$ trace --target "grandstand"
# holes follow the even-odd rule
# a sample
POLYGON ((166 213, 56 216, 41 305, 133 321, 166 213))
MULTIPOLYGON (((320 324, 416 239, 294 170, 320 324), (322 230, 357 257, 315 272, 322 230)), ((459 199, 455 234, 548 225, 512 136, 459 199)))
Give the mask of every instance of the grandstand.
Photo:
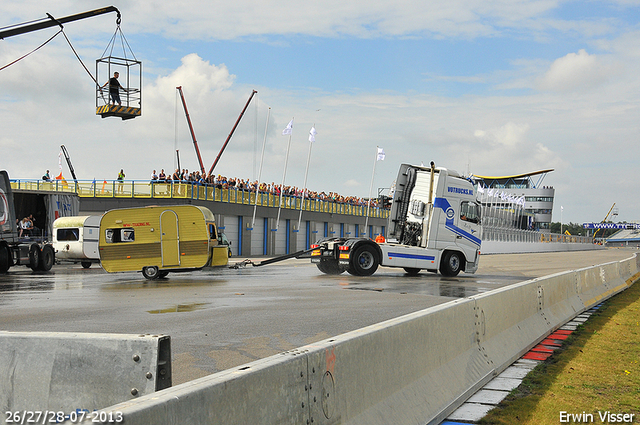
POLYGON ((635 228, 627 229, 622 229, 617 232, 610 237, 606 239, 605 246, 610 247, 640 247, 640 226, 632 226, 635 228))
POLYGON ((509 176, 488 176, 472 175, 471 178, 480 186, 480 197, 483 207, 483 218, 489 218, 493 216, 505 217, 504 211, 510 210, 515 217, 510 225, 518 229, 545 232, 549 232, 552 219, 553 202, 555 190, 552 186, 542 186, 544 179, 548 173, 555 170, 547 169, 533 172, 509 176), (516 207, 523 204, 523 208, 516 207), (514 203, 513 199, 519 201, 514 203), (515 203, 516 208, 512 207, 515 203))

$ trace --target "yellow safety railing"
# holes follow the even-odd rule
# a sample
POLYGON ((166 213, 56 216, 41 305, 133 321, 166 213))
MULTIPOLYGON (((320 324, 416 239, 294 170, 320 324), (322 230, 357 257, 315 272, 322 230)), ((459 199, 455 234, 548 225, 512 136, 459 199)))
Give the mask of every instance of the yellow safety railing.
MULTIPOLYGON (((57 180, 44 181, 40 180, 11 180, 12 190, 19 190, 53 192, 74 193, 81 197, 109 198, 174 199, 191 199, 249 205, 256 205, 256 200, 258 206, 300 210, 303 201, 301 197, 293 196, 280 196, 269 193, 255 192, 234 188, 222 189, 209 185, 172 182, 156 182, 127 180, 123 181, 115 180, 90 181, 82 180, 75 181, 57 180)), ((360 216, 367 216, 367 205, 355 205, 331 201, 305 198, 302 210, 307 211, 360 216)), ((369 217, 386 219, 389 215, 389 210, 371 206, 369 217)))

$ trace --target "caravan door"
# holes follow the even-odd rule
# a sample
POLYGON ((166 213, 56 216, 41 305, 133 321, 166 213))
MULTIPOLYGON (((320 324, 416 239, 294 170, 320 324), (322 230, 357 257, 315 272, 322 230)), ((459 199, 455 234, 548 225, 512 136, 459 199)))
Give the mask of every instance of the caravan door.
POLYGON ((180 265, 179 244, 178 215, 174 211, 170 210, 166 210, 161 213, 160 219, 162 267, 174 267, 180 265))

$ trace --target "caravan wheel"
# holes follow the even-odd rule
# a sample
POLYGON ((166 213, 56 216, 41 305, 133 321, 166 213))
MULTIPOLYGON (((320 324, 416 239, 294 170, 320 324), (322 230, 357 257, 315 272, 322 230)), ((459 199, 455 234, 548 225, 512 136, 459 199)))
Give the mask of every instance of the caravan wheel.
POLYGON ((157 266, 149 266, 143 268, 142 271, 143 276, 147 279, 151 280, 156 279, 159 277, 159 270, 157 266))

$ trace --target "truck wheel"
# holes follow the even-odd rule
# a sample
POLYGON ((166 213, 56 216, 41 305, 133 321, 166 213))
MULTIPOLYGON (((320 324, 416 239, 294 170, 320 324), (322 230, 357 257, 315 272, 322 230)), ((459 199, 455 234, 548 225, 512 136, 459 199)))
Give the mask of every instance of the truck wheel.
POLYGON ((10 266, 10 256, 9 258, 10 253, 8 247, 4 245, 0 245, 0 273, 6 273, 8 270, 10 266))
POLYGON ((458 252, 450 251, 446 252, 442 260, 441 267, 440 271, 443 276, 450 277, 454 277, 458 275, 461 270, 461 256, 458 252))
POLYGON ((151 280, 156 279, 159 277, 159 270, 157 266, 150 266, 146 267, 143 267, 142 272, 143 276, 147 279, 151 280))
POLYGON ((90 268, 92 263, 89 261, 82 261, 81 264, 83 268, 88 269, 90 268))
POLYGON ((322 273, 332 275, 337 275, 342 274, 345 270, 340 267, 337 260, 334 259, 330 260, 325 259, 321 259, 320 263, 316 263, 317 267, 322 273))
POLYGON ((417 268, 415 268, 405 267, 404 269, 407 274, 411 276, 417 276, 419 273, 421 269, 417 268))
POLYGON ((51 270, 55 260, 55 253, 53 247, 50 245, 44 245, 42 249, 38 264, 38 269, 42 271, 47 271, 51 270))
POLYGON ((370 276, 377 270, 379 263, 375 248, 369 245, 362 245, 355 250, 350 259, 350 269, 355 273, 351 273, 360 276, 370 276))
POLYGON ((39 246, 35 243, 30 246, 29 253, 29 267, 34 271, 38 270, 40 261, 41 253, 42 253, 39 246))

